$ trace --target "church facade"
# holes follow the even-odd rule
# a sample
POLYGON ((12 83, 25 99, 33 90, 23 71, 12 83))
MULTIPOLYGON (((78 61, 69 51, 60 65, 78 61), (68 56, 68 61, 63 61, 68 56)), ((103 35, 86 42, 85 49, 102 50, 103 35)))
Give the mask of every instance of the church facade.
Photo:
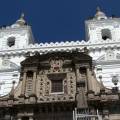
POLYGON ((86 36, 86 40, 79 41, 48 43, 35 43, 31 28, 28 24, 27 26, 23 13, 21 16, 13 25, 1 28, 0 31, 0 109, 0 120, 53 120, 59 119, 68 120, 79 120, 87 119, 94 120, 96 119, 101 120, 120 120, 120 99, 119 91, 120 83, 119 81, 120 77, 120 34, 120 18, 113 17, 107 17, 105 13, 100 10, 98 7, 96 13, 94 17, 90 19, 85 21, 86 36))

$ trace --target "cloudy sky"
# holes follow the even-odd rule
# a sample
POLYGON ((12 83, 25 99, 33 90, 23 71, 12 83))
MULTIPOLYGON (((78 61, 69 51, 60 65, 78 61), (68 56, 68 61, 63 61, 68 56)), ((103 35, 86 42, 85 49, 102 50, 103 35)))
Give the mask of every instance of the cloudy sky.
POLYGON ((68 41, 85 39, 84 26, 84 21, 95 14, 97 5, 98 6, 100 6, 103 11, 109 16, 113 15, 120 16, 120 0, 0 0, 0 26, 5 25, 10 25, 12 24, 18 19, 22 12, 24 12, 27 23, 32 26, 32 30, 35 38, 37 42, 47 42, 64 41, 68 40, 68 41))

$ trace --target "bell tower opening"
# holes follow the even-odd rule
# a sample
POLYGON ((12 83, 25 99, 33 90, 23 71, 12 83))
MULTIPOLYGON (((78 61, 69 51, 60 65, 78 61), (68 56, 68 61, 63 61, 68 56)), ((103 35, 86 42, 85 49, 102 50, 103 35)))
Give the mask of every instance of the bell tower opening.
POLYGON ((101 31, 102 39, 104 40, 108 39, 112 39, 111 32, 109 29, 102 29, 101 31))
POLYGON ((15 45, 15 37, 9 37, 7 40, 7 44, 10 48, 11 47, 15 45))

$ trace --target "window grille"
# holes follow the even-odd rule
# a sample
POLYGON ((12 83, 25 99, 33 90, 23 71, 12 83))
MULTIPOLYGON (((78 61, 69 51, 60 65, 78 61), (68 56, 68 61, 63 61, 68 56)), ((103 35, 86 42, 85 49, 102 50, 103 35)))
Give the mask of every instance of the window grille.
POLYGON ((51 88, 51 92, 63 92, 63 80, 51 80, 51 86, 52 84, 51 88))
POLYGON ((75 108, 75 110, 73 112, 73 120, 102 120, 102 118, 99 114, 97 109, 96 114, 91 114, 89 110, 90 109, 79 109, 75 108))

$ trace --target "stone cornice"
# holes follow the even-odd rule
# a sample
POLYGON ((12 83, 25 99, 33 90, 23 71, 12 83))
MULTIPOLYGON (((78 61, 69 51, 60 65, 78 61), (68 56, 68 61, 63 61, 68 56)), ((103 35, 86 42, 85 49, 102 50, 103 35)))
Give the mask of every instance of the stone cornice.
POLYGON ((9 72, 20 71, 20 67, 18 68, 12 69, 8 69, 0 70, 0 73, 5 72, 9 72))
POLYGON ((100 23, 105 24, 105 25, 112 24, 117 22, 118 24, 120 22, 120 18, 111 18, 110 16, 110 18, 103 20, 99 20, 93 19, 85 21, 87 24, 95 24, 100 26, 100 23))
POLYGON ((0 32, 5 32, 3 33, 7 32, 11 32, 11 28, 12 30, 12 32, 21 31, 22 30, 26 30, 30 29, 30 26, 15 27, 8 26, 0 28, 0 32))
POLYGON ((90 41, 75 41, 67 42, 69 41, 64 42, 48 43, 32 44, 30 44, 30 45, 20 49, 18 48, 9 48, 9 47, 5 49, 1 49, 0 52, 0 56, 8 55, 12 56, 10 55, 24 55, 28 52, 33 53, 33 55, 35 51, 37 51, 41 53, 43 53, 55 51, 68 51, 75 50, 77 48, 81 51, 82 51, 84 47, 88 47, 86 48, 90 50, 88 51, 102 49, 110 47, 111 48, 115 48, 120 47, 120 42, 116 42, 108 39, 109 40, 103 41, 104 40, 99 40, 99 42, 97 43, 90 43, 90 41))

